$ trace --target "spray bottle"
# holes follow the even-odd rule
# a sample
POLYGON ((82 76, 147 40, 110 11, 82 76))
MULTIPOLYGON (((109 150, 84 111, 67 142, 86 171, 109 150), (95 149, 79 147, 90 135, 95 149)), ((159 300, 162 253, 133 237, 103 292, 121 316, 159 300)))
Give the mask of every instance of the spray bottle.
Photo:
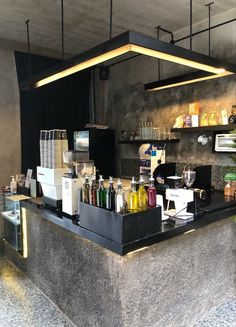
POLYGON ((16 194, 17 192, 17 183, 14 176, 9 176, 11 177, 10 186, 10 191, 12 194, 16 194))

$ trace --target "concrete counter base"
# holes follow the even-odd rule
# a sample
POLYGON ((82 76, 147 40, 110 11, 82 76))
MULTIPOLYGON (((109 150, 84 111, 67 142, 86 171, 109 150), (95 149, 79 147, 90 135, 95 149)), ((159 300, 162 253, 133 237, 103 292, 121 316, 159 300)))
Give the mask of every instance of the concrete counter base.
POLYGON ((62 228, 32 212, 26 208, 26 212, 28 231, 28 258, 24 259, 5 244, 5 256, 22 270, 69 318, 76 326, 87 327, 155 327, 190 327, 199 319, 206 315, 211 308, 220 304, 227 298, 235 295, 235 279, 236 225, 228 218, 206 226, 195 231, 184 234, 122 257, 98 246, 62 228))

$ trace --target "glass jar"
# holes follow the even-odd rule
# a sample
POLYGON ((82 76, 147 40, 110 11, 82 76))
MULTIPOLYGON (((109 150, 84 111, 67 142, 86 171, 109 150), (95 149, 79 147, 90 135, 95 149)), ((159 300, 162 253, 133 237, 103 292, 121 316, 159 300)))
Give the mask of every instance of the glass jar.
POLYGON ((235 124, 236 122, 236 105, 232 105, 231 114, 228 120, 230 124, 235 124))
POLYGON ((229 173, 225 175, 224 180, 225 184, 224 185, 224 195, 226 196, 230 196, 234 197, 236 189, 236 174, 234 173, 229 173))

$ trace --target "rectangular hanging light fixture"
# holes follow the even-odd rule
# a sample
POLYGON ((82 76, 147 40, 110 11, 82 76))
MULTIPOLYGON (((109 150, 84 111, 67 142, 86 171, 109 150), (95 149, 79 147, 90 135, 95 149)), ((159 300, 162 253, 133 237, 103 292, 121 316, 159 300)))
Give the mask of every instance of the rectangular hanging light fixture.
POLYGON ((144 89, 147 91, 156 91, 169 88, 185 85, 207 80, 227 76, 232 74, 233 73, 229 72, 226 71, 222 73, 218 74, 212 74, 207 72, 201 71, 191 73, 187 74, 173 77, 166 79, 148 83, 144 85, 144 89))
POLYGON ((134 32, 128 31, 115 37, 68 60, 64 61, 58 65, 20 84, 20 88, 23 89, 26 87, 32 86, 37 88, 85 69, 104 63, 109 63, 109 60, 115 59, 127 54, 139 54, 160 59, 169 61, 207 72, 212 74, 216 74, 222 76, 221 74, 229 74, 236 73, 236 66, 199 53, 194 52, 184 48, 158 40, 157 39, 134 32))

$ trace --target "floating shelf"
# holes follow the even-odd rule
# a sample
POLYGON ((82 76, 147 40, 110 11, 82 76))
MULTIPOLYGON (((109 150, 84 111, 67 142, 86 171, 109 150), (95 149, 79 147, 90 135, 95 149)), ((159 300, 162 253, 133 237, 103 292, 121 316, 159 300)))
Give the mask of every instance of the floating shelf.
POLYGON ((212 132, 219 131, 229 131, 235 129, 236 129, 236 124, 230 124, 226 125, 222 125, 206 126, 195 127, 177 128, 173 128, 172 127, 171 132, 180 132, 178 133, 186 132, 190 132, 207 131, 214 131, 212 132))
POLYGON ((170 139, 162 140, 152 140, 149 139, 145 140, 129 140, 119 141, 120 144, 139 144, 150 143, 154 143, 158 144, 163 145, 166 143, 178 143, 179 141, 179 139, 174 139, 168 140, 170 139))

